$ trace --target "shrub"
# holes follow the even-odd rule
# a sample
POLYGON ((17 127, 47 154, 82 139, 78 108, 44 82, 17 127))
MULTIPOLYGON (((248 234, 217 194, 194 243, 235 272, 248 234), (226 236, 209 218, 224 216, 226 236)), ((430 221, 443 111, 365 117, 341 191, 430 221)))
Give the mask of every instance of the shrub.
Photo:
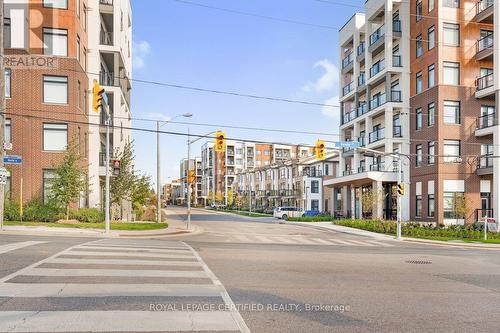
POLYGON ((331 216, 323 215, 317 215, 319 216, 315 216, 295 217, 291 217, 288 219, 289 221, 302 222, 320 222, 331 221, 335 220, 335 217, 331 216))
MULTIPOLYGON (((157 214, 156 207, 154 206, 150 206, 148 207, 147 207, 142 217, 142 220, 145 221, 157 221, 157 214)), ((162 212, 162 222, 166 221, 167 216, 165 212, 163 210, 162 212)))
POLYGON ((44 204, 40 198, 34 198, 27 203, 24 209, 23 220, 33 222, 54 222, 62 218, 64 218, 64 214, 62 214, 62 209, 53 202, 51 202, 44 204))
POLYGON ((19 221, 21 220, 20 211, 20 205, 10 200, 6 199, 4 205, 4 219, 8 221, 19 221))
POLYGON ((94 223, 103 222, 105 217, 104 216, 104 212, 98 209, 94 208, 83 208, 76 211, 71 212, 70 217, 70 219, 78 220, 79 222, 94 223))

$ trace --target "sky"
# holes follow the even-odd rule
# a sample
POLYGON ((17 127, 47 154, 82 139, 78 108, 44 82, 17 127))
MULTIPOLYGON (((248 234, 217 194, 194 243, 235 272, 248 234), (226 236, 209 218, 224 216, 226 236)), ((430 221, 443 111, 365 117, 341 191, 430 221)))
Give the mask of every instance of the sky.
MULTIPOLYGON (((133 9, 133 79, 282 98, 307 101, 324 104, 337 105, 339 92, 338 71, 339 64, 338 29, 364 4, 363 0, 145 0, 131 0, 133 9), (233 11, 256 14, 252 16, 238 14, 233 11), (216 7, 229 10, 217 10, 206 6, 216 7), (261 16, 276 18, 280 20, 265 19, 261 16), (290 21, 307 23, 298 24, 290 21)), ((338 108, 296 104, 208 93, 137 82, 133 82, 132 105, 132 118, 167 120, 184 113, 193 113, 193 118, 178 118, 174 121, 192 122, 191 125, 168 123, 161 130, 182 133, 206 134, 217 129, 226 131, 226 137, 242 139, 313 145, 320 137, 314 135, 231 129, 223 126, 240 126, 328 133, 332 136, 323 135, 320 139, 337 140, 340 113, 338 108), (200 126, 195 124, 213 124, 219 126, 200 126)), ((179 178, 179 161, 187 156, 187 137, 161 134, 161 184, 179 178)), ((156 181, 156 134, 134 131, 136 169, 151 176, 156 181)), ((151 122, 133 121, 133 127, 154 129, 156 125, 151 122)), ((192 156, 199 156, 201 145, 208 140, 200 140, 192 146, 192 156)))

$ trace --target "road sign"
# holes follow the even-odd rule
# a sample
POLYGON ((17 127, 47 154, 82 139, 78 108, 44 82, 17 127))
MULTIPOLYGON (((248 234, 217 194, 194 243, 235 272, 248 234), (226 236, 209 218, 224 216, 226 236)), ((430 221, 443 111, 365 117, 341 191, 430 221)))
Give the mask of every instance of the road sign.
POLYGON ((2 167, 1 169, 0 167, 0 185, 6 185, 8 176, 9 176, 9 171, 6 169, 2 167))
POLYGON ((8 151, 13 149, 13 146, 11 142, 4 142, 3 147, 4 150, 8 151))
POLYGON ((4 164, 10 164, 17 165, 22 164, 22 157, 18 156, 12 156, 6 155, 8 156, 4 156, 4 164))
POLYGON ((359 148, 361 145, 361 143, 357 141, 337 141, 339 142, 335 142, 335 147, 338 148, 348 148, 352 149, 359 148))

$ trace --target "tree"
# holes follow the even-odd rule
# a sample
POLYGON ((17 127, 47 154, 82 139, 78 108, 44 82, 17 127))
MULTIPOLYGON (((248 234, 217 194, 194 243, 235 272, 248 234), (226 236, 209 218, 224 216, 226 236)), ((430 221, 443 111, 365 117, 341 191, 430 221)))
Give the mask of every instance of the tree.
POLYGON ((144 175, 140 176, 135 176, 132 188, 131 199, 134 209, 141 207, 147 204, 150 198, 152 193, 151 188, 151 180, 149 176, 144 175))
POLYGON ((81 192, 85 191, 88 187, 87 175, 81 168, 79 164, 81 160, 81 158, 73 142, 68 145, 68 146, 61 163, 57 165, 54 172, 55 176, 51 182, 51 199, 60 204, 65 208, 67 221, 69 217, 70 204, 77 201, 79 199, 81 192))
POLYGON ((233 207, 234 199, 234 194, 232 189, 229 189, 227 193, 227 205, 231 207, 232 205, 233 207))
MULTIPOLYGON (((122 151, 117 154, 116 158, 120 160, 120 175, 111 178, 110 185, 110 189, 111 205, 121 206, 123 201, 126 200, 131 201, 132 191, 136 178, 133 167, 134 154, 133 143, 127 141, 122 151)), ((112 208, 112 215, 114 215, 114 211, 112 208)))
POLYGON ((215 199, 216 203, 222 203, 224 201, 224 197, 222 193, 223 192, 218 191, 217 193, 216 191, 215 199))
POLYGON ((457 193, 454 199, 453 207, 454 209, 456 219, 458 225, 458 220, 460 219, 464 219, 464 225, 466 220, 470 213, 470 209, 469 207, 471 203, 469 198, 466 197, 464 193, 457 193))

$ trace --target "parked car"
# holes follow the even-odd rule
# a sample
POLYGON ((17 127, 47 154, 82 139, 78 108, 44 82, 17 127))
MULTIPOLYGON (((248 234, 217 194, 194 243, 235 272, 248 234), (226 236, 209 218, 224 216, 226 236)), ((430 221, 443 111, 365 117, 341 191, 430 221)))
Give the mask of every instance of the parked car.
POLYGON ((302 216, 307 217, 312 217, 316 216, 321 215, 321 212, 317 210, 308 210, 307 212, 306 210, 302 216))
POLYGON ((301 208, 293 207, 276 207, 273 212, 274 217, 279 219, 286 220, 290 217, 299 217, 303 216, 304 212, 301 208))
POLYGON ((212 203, 211 206, 212 209, 223 209, 227 207, 223 204, 218 204, 212 203))

